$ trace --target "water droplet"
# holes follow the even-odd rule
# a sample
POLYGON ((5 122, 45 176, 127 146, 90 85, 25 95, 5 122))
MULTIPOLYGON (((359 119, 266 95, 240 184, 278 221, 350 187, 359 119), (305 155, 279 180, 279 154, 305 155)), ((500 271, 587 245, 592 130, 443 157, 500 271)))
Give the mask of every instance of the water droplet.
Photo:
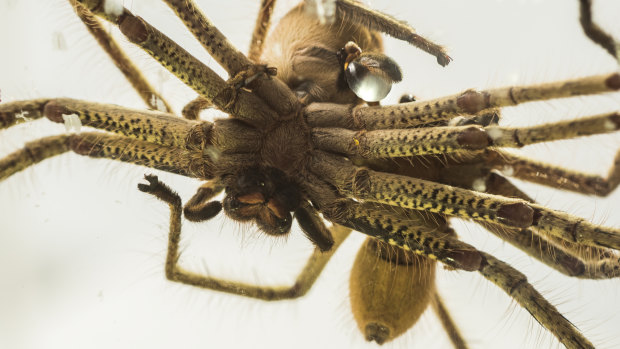
POLYGON ((358 97, 367 102, 376 102, 381 100, 387 96, 391 89, 392 84, 383 77, 371 73, 365 66, 358 62, 354 61, 347 65, 345 72, 345 76, 348 84, 351 89, 358 97))

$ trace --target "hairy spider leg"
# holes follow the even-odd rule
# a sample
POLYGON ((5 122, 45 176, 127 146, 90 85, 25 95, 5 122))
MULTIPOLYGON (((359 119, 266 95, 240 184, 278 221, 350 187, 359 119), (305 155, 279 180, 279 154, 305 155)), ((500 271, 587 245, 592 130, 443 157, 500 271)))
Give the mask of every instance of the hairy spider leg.
POLYGON ((538 101, 582 95, 589 95, 620 90, 620 74, 615 73, 605 75, 586 77, 572 80, 524 86, 507 87, 480 91, 470 90, 451 96, 425 101, 420 101, 384 106, 361 106, 353 108, 346 106, 330 103, 316 103, 308 107, 305 112, 309 124, 313 127, 338 127, 359 130, 398 129, 422 125, 439 121, 451 119, 459 115, 472 115, 488 109, 515 105, 532 101, 538 101))
POLYGON ((150 109, 172 112, 172 109, 168 102, 151 86, 142 73, 126 54, 111 35, 106 30, 98 19, 94 15, 75 0, 69 0, 77 15, 102 48, 130 83, 145 103, 150 109))

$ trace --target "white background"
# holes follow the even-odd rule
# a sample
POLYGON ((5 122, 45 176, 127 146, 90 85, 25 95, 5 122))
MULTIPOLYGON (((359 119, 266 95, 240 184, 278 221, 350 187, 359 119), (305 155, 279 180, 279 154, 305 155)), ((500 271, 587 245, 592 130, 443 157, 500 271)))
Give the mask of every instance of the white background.
MULTIPOLYGON (((143 175, 154 170, 66 154, 16 174, 0 184, 0 348, 223 348, 227 347, 312 348, 375 347, 366 343, 353 322, 348 303, 348 274, 355 252, 364 237, 355 233, 339 251, 309 294, 300 300, 269 303, 166 282, 163 273, 168 217, 168 207, 135 188, 143 175)), ((387 103, 394 103, 403 92, 413 92, 419 99, 432 98, 465 90, 542 82, 617 71, 616 62, 584 36, 578 24, 577 1, 530 1, 470 0, 400 1, 374 0, 372 5, 412 24, 419 33, 446 46, 454 60, 447 69, 439 67, 431 56, 396 40, 386 40, 386 52, 402 65, 406 81, 394 87, 387 103)), ((0 0, 0 86, 2 102, 39 97, 68 97, 145 108, 142 102, 75 16, 65 0, 0 0)), ((290 284, 313 248, 296 229, 288 239, 275 240, 219 217, 206 224, 184 224, 184 265, 212 275, 265 284, 290 284)), ((463 239, 519 268, 598 348, 620 348, 620 285, 619 281, 586 281, 567 278, 502 243, 473 224, 452 221, 463 239)), ((557 341, 496 287, 475 273, 440 271, 437 286, 472 348, 556 348, 557 341)), ((529 156, 583 171, 605 175, 620 144, 618 134, 527 147, 522 151, 529 156)), ((527 125, 620 109, 619 94, 532 104, 504 110, 503 125, 527 125)), ((607 199, 565 193, 518 181, 519 186, 542 203, 609 226, 620 227, 620 194, 617 190, 607 199)), ((209 18, 242 50, 247 50, 259 0, 198 1, 209 18)), ((162 30, 210 66, 216 66, 167 8, 158 1, 125 0, 126 6, 162 30)), ((124 45, 158 90, 173 104, 177 112, 196 95, 135 47, 124 45)), ((451 348, 433 313, 427 312, 413 330, 384 347, 405 348, 451 348)), ((0 131, 0 157, 20 147, 24 142, 47 134, 64 132, 64 127, 42 120, 0 131)), ((613 0, 595 0, 595 19, 620 39, 620 4, 613 0)), ((200 182, 159 172, 159 177, 188 200, 200 182)), ((295 1, 279 1, 277 13, 280 17, 295 1)))

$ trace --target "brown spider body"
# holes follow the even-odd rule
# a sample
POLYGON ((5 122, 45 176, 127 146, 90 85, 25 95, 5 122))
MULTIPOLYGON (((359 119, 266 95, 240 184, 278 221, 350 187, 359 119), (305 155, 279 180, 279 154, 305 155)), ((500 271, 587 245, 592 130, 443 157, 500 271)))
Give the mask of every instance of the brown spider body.
POLYGON ((305 8, 304 4, 300 4, 290 11, 279 22, 265 42, 265 48, 261 60, 277 68, 279 78, 294 90, 305 89, 314 102, 329 102, 345 104, 355 103, 359 100, 346 85, 343 79, 342 67, 333 53, 343 48, 348 41, 355 41, 364 51, 373 52, 382 51, 382 41, 378 33, 371 31, 357 23, 345 19, 337 18, 333 24, 323 24, 305 8))
MULTIPOLYGON (((443 304, 437 302, 434 259, 438 259, 450 269, 476 271, 505 290, 567 346, 590 345, 528 282, 523 273, 457 239, 447 223, 450 216, 474 219, 494 233, 570 277, 615 278, 613 260, 617 253, 616 229, 600 227, 539 205, 496 172, 507 163, 515 164, 518 178, 591 194, 606 195, 615 188, 614 169, 607 178, 562 172, 503 153, 498 148, 607 132, 620 124, 616 113, 549 127, 555 130, 494 128, 496 107, 532 100, 549 93, 546 98, 607 91, 620 88, 617 74, 546 86, 545 92, 538 92, 539 86, 479 93, 470 91, 452 98, 401 106, 365 107, 345 86, 340 62, 328 52, 336 52, 352 39, 365 51, 379 51, 382 44, 374 29, 393 33, 359 13, 331 26, 319 25, 298 6, 286 15, 268 39, 262 57, 253 45, 253 60, 278 68, 277 78, 269 78, 273 70, 243 66, 210 23, 189 28, 206 41, 206 49, 230 71, 228 84, 198 64, 183 66, 188 56, 132 15, 105 15, 131 40, 142 47, 207 100, 197 100, 198 111, 211 102, 233 117, 210 122, 182 120, 170 114, 123 110, 111 112, 108 106, 64 100, 33 100, 23 104, 10 104, 0 111, 2 126, 12 125, 22 110, 59 122, 73 112, 87 125, 121 134, 84 133, 47 139, 48 148, 29 145, 21 153, 0 159, 0 179, 46 157, 70 150, 82 155, 127 161, 207 181, 185 207, 184 217, 197 222, 212 218, 223 208, 231 219, 255 222, 263 232, 273 235, 287 234, 295 217, 317 248, 301 276, 292 287, 262 287, 203 276, 179 268, 180 198, 151 175, 138 187, 171 204, 170 242, 165 272, 169 280, 272 301, 304 295, 344 236, 337 226, 328 231, 319 215, 374 237, 360 251, 350 278, 353 313, 367 340, 387 341, 403 333, 415 323, 428 304, 432 304, 456 347, 465 347, 443 304), (455 104, 465 116, 463 120, 442 117, 441 103, 455 104), (526 236, 514 233, 532 226, 545 232, 545 240, 527 230, 526 236), (220 202, 210 200, 224 189, 227 196, 220 202), (418 136, 425 141, 419 146, 410 141, 418 136), (420 116, 414 105, 431 112, 420 116), (602 268, 590 259, 599 255, 602 268), (277 86, 282 80, 292 91, 277 86), (576 247, 566 242, 572 239, 579 242, 576 247), (603 230, 607 237, 594 234, 603 230), (400 268, 399 276, 390 272, 400 268)), ((442 50, 421 43, 443 66, 451 60, 442 50)), ((186 1, 169 1, 185 22, 193 11, 178 6, 186 1)), ((87 1, 93 12, 101 14, 101 5, 96 1, 87 1)), ((349 1, 341 1, 344 10, 355 5, 349 1)))

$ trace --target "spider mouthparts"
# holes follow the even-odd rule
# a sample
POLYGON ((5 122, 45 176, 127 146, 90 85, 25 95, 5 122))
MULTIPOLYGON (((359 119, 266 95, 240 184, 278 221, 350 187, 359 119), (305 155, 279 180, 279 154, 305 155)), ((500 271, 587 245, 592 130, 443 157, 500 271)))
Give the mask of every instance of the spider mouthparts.
POLYGON ((240 196, 236 199, 240 202, 246 204, 257 204, 264 203, 265 199, 262 193, 258 192, 253 192, 255 193, 252 193, 240 196))

